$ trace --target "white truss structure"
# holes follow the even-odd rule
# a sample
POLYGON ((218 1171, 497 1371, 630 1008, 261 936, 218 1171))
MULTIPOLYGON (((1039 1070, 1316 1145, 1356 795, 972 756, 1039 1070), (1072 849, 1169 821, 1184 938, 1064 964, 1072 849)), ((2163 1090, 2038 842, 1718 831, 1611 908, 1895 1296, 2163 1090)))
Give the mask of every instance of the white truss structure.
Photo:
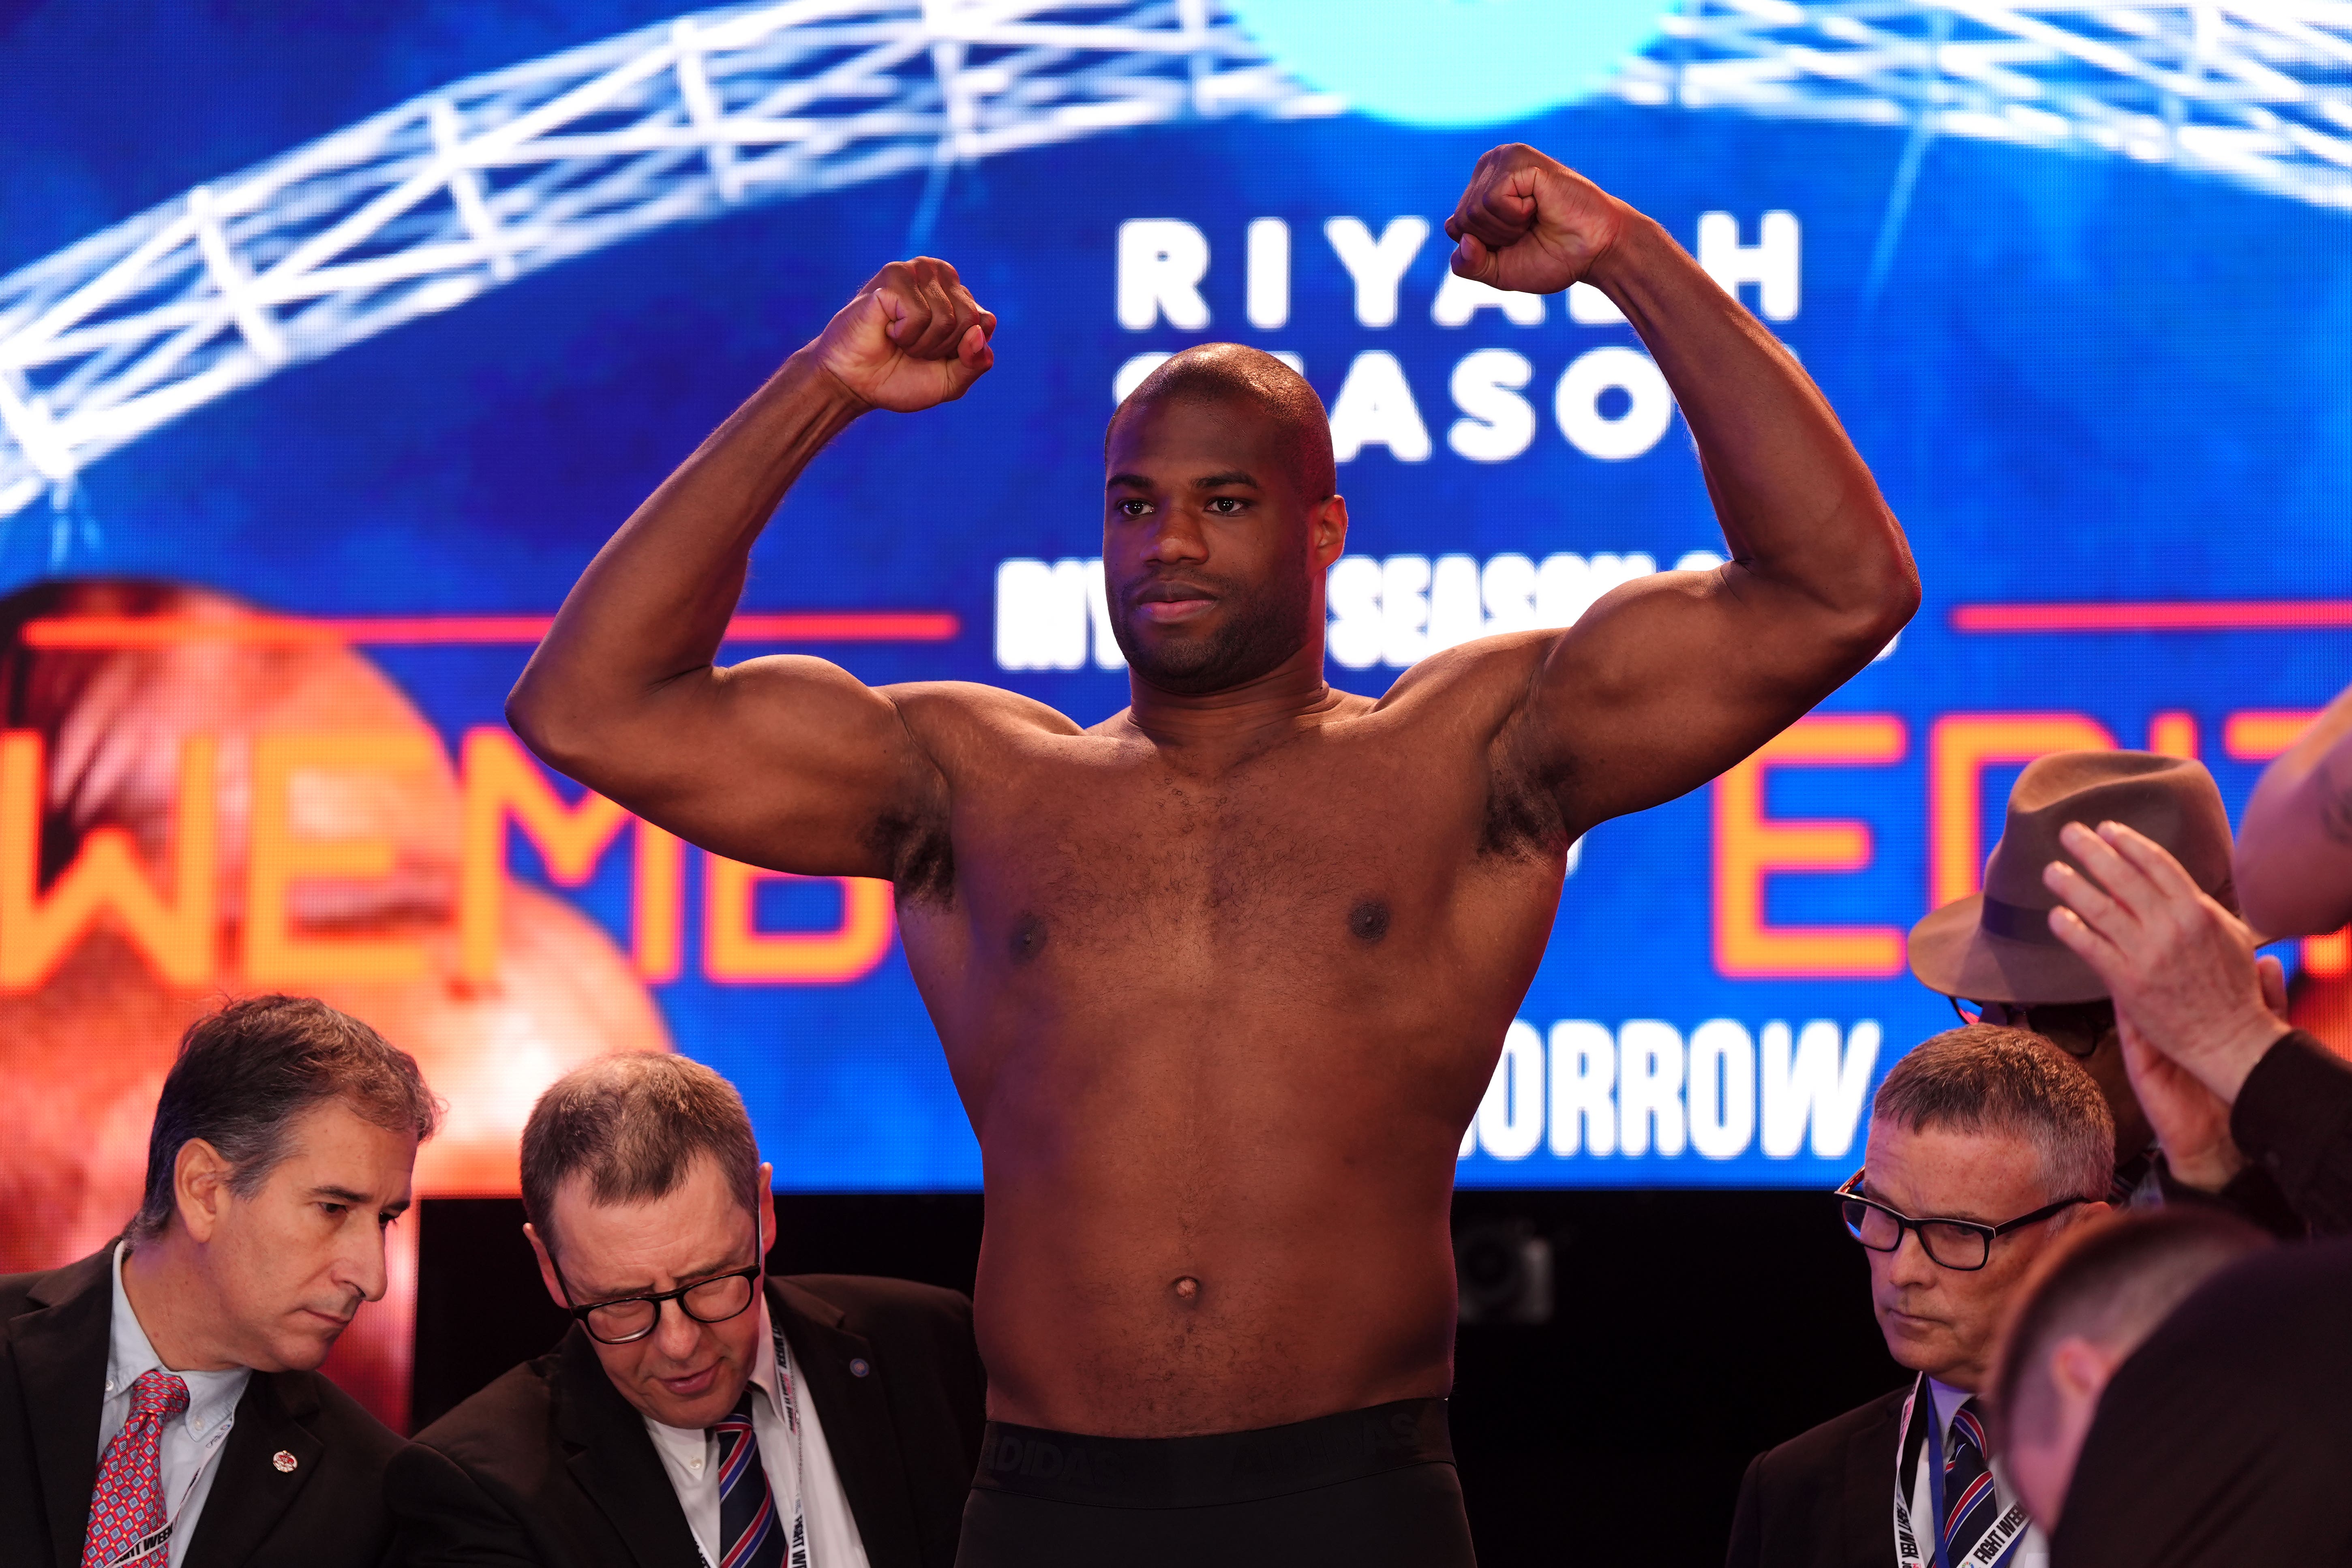
MULTIPOLYGON (((1215 0, 791 0, 698 15, 462 82, 208 185, 0 279, 0 519, 69 488, 89 464, 214 398, 572 256, 729 209, 1101 133, 1200 118, 1328 116, 1347 107, 1270 61, 1215 0)), ((1890 0, 1682 0, 1654 48, 1626 62, 1610 89, 1631 102, 1911 127, 1917 132, 2095 151, 2177 165, 2308 202, 2352 208, 2352 0, 2027 5, 1890 0)))
POLYGON ((69 485, 80 468, 210 400, 423 315, 453 308, 523 273, 656 229, 765 202, 1108 132, 1204 116, 1336 114, 1342 103, 1300 87, 1205 0, 793 0, 702 14, 458 83, 167 204, 0 279, 0 519, 69 485))
POLYGON ((1982 0, 1856 0, 1800 5, 1789 0, 1689 0, 1662 21, 1662 43, 1625 65, 1611 89, 1632 102, 1910 127, 1919 132, 2118 155, 2216 176, 2270 194, 2336 208, 2352 207, 2352 4, 2343 0, 2068 0, 2052 4, 2001 4, 1982 0))

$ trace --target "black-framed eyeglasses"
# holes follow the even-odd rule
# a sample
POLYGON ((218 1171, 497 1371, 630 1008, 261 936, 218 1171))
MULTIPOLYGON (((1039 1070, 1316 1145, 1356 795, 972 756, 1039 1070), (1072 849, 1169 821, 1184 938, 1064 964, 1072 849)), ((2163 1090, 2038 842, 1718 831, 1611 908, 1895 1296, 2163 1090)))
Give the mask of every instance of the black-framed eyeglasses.
POLYGON ((1948 999, 1963 1024, 1987 1023, 2024 1028, 2042 1037, 2080 1061, 2096 1054, 2101 1040, 2115 1025, 2113 1003, 2105 999, 2076 1003, 2029 1004, 1993 1001, 1969 1003, 1968 999, 1952 997, 1948 999), (1966 1009, 1970 1004, 1978 1009, 1973 1016, 1966 1009))
POLYGON ((1885 1254, 1898 1250, 1906 1230, 1916 1235, 1928 1258, 1941 1267, 1958 1271, 1979 1271, 1989 1263, 1992 1242, 1999 1237, 2044 1221, 2071 1207, 2105 1199, 2077 1196, 2065 1198, 2008 1221, 1991 1224, 1956 1218, 1911 1216, 1854 1191, 1866 1173, 1859 1171, 1836 1190, 1846 1228, 1864 1247, 1885 1254))
POLYGON ((706 1324, 722 1323, 745 1312, 756 1298, 758 1282, 764 1271, 764 1228, 755 1220, 755 1244, 760 1260, 744 1268, 708 1278, 667 1291, 614 1299, 581 1305, 573 1302, 569 1284, 552 1253, 549 1256, 571 1315, 599 1342, 614 1345, 635 1342, 651 1335, 658 1326, 662 1304, 673 1301, 688 1319, 706 1324))

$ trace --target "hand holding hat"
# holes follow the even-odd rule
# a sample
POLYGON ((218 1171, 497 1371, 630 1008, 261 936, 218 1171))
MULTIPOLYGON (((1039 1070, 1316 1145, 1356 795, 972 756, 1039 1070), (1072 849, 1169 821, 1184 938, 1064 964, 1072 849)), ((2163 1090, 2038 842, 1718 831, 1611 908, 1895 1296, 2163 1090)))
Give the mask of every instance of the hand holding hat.
MULTIPOLYGON (((2044 867, 2043 883, 2061 902, 2048 916, 2052 933, 2100 976, 2115 1004, 2126 1041, 2137 1043, 2137 1086, 2150 1049, 2183 1069, 2225 1107, 2232 1103, 2252 1067, 2290 1028, 2271 1009, 2252 931, 2199 885, 2163 847, 2127 826, 2109 821, 2094 830, 2079 822, 2065 824, 2060 840, 2077 866, 2055 859, 2044 867)), ((2185 1088, 2150 1069, 2147 1086, 2161 1097, 2166 1087, 2185 1088)))
MULTIPOLYGON (((2221 1191, 2249 1163, 2230 1131, 2231 1107, 2184 1068, 2148 1043, 2127 1016, 2119 1011, 2116 1019, 2119 1051, 2132 1091, 2158 1139, 2173 1178, 2189 1187, 2212 1194, 2221 1191)), ((2280 975, 2281 1007, 2284 980, 2274 960, 2263 959, 2263 975, 2280 975)))

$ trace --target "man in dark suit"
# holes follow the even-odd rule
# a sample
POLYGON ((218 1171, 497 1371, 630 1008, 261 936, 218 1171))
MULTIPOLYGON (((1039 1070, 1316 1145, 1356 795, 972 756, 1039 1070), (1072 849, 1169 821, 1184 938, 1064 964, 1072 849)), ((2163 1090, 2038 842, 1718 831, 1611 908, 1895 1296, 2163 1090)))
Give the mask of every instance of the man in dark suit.
POLYGON ((0 1556, 28 1568, 373 1568, 388 1542, 383 1473, 401 1441, 315 1371, 361 1305, 385 1293, 384 1228, 407 1206, 416 1144, 434 1131, 439 1112, 413 1061, 360 1022, 313 1000, 266 995, 232 1004, 190 1027, 163 1088, 151 1136, 145 1196, 125 1236, 91 1257, 50 1272, 0 1278, 0 1556))
POLYGON ((2107 1385, 2168 1316, 2211 1277, 2270 1244, 2272 1238, 2245 1221, 2211 1205, 2178 1205, 2124 1211, 2079 1226, 2044 1256, 2021 1289, 2005 1329, 1991 1385, 1995 1434, 2006 1470, 2041 1527, 2055 1531, 2063 1528, 2067 1489, 2107 1385))
POLYGON ((548 1290, 576 1320, 553 1352, 513 1369, 429 1427, 391 1466, 386 1494, 398 1523, 394 1561, 418 1568, 695 1568, 698 1562, 728 1568, 950 1568, 978 1458, 985 1391, 965 1296, 907 1282, 832 1276, 765 1278, 761 1262, 775 1233, 770 1178, 739 1095, 711 1069, 677 1057, 622 1054, 561 1079, 536 1105, 523 1135, 522 1180, 530 1239, 548 1290))
POLYGON ((2176 1309, 2120 1366, 2102 1391, 2073 1472, 2052 1550, 2057 1568, 2248 1568, 2253 1565, 2352 1563, 2352 1340, 2344 1332, 2345 1304, 2352 1299, 2352 1241, 2263 1248, 2210 1278, 2176 1309))
POLYGON ((1727 1558, 1730 1568, 1915 1568, 1928 1563, 2044 1568, 2047 1547, 1996 1474, 1976 1394, 1985 1387, 2004 1311, 2035 1258, 2072 1225, 2105 1209, 2114 1161, 2113 1121, 2095 1081, 2072 1058, 2033 1033, 1979 1023, 1927 1040, 1897 1061, 1874 1098, 1864 1169, 1840 1190, 1847 1226, 1866 1249, 1874 1310, 1893 1358, 1914 1373, 1910 1384, 1758 1457, 1743 1479, 1727 1558))

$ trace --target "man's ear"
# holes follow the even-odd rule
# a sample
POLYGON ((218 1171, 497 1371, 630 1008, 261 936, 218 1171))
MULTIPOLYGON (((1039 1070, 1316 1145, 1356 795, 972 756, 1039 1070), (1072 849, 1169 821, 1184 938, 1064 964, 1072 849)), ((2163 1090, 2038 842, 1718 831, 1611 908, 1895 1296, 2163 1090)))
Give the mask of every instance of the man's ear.
POLYGON ((2121 1360, 2107 1348, 2076 1334, 2062 1338, 2052 1349, 2048 1371, 2053 1386, 2065 1400, 2095 1405, 2121 1360))
POLYGON ((1349 513, 1344 497, 1335 493, 1318 504, 1310 515, 1310 551, 1318 567, 1327 567, 1344 552, 1349 525, 1349 513))
POLYGON ((538 1264, 543 1285, 551 1300, 560 1307, 568 1310, 570 1305, 558 1277, 551 1251, 533 1224, 527 1222, 523 1228, 523 1234, 532 1248, 538 1264))
POLYGON ((235 1169, 208 1141, 192 1138, 182 1145, 173 1163, 174 1207, 193 1239, 200 1244, 209 1243, 217 1230, 222 1209, 230 1195, 230 1182, 235 1169))
POLYGON ((777 1237, 772 1163, 761 1163, 759 1173, 759 1190, 755 1211, 759 1225, 762 1253, 761 1261, 764 1263, 768 1254, 774 1250, 777 1237))

